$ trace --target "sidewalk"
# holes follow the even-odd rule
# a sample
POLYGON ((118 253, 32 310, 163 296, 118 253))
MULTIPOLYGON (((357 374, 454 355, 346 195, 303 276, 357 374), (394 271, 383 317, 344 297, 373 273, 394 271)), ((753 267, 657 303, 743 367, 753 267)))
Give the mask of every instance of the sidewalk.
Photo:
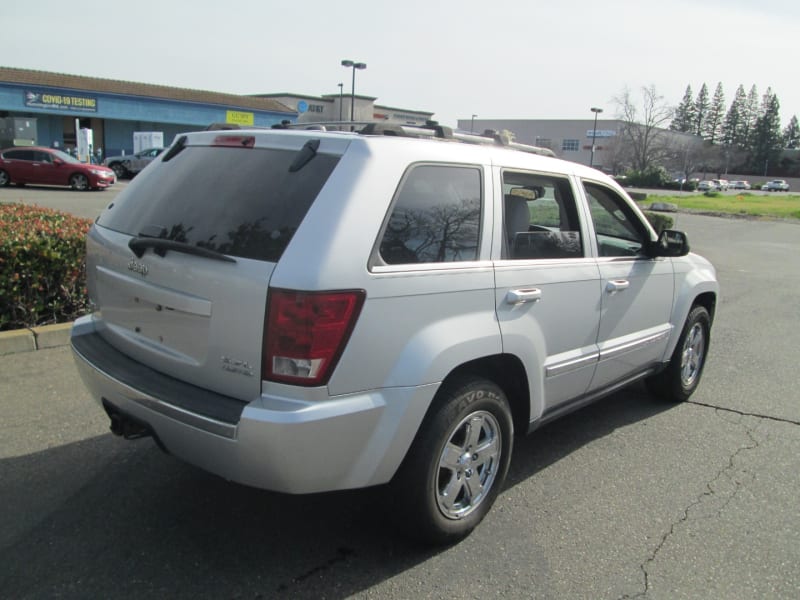
POLYGON ((23 352, 27 352, 66 345, 69 343, 70 333, 72 322, 52 325, 0 332, 0 356, 23 352))

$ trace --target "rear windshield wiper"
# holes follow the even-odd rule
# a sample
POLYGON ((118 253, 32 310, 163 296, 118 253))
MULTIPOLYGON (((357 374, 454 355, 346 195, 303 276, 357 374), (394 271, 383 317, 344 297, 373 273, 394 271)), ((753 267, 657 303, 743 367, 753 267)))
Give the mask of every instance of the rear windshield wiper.
POLYGON ((174 251, 225 262, 237 263, 235 259, 217 251, 194 245, 183 242, 168 239, 145 236, 132 238, 128 244, 129 248, 133 251, 137 258, 141 258, 147 248, 152 248, 157 255, 164 257, 167 251, 174 251))

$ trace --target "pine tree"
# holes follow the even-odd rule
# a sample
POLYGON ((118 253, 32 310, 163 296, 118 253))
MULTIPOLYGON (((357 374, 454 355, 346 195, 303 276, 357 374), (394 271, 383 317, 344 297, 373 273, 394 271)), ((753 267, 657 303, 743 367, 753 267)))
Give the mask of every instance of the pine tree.
POLYGON ((796 115, 793 115, 789 123, 783 133, 783 144, 785 148, 792 149, 796 149, 800 148, 800 124, 796 115))
POLYGON ((755 128, 756 123, 759 117, 759 99, 756 85, 754 84, 751 88, 747 97, 744 114, 744 121, 745 125, 743 133, 744 146, 748 147, 752 145, 755 128))
POLYGON ((695 119, 692 133, 699 136, 703 136, 705 122, 708 116, 710 105, 707 86, 704 82, 695 101, 695 119))
POLYGON ((673 119, 670 125, 671 130, 685 133, 689 133, 693 132, 695 118, 694 117, 694 101, 691 86, 688 84, 682 101, 676 108, 673 119))
POLYGON ((703 137, 713 144, 721 141, 724 118, 725 106, 724 94, 721 82, 718 82, 703 128, 703 137))
POLYGON ((738 88, 725 118, 723 129, 723 139, 726 144, 742 147, 746 146, 747 125, 746 121, 747 99, 743 85, 740 84, 738 88))
POLYGON ((769 87, 763 97, 752 137, 751 167, 758 172, 763 168, 765 176, 769 165, 777 165, 783 143, 782 134, 780 126, 780 103, 775 95, 769 87))

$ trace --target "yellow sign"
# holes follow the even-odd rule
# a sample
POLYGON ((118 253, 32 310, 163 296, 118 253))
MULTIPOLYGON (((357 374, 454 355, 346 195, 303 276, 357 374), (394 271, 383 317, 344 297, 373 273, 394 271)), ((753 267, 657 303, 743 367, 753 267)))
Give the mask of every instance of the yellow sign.
POLYGON ((254 125, 254 114, 250 112, 232 111, 228 110, 230 111, 226 111, 226 123, 241 125, 254 125))

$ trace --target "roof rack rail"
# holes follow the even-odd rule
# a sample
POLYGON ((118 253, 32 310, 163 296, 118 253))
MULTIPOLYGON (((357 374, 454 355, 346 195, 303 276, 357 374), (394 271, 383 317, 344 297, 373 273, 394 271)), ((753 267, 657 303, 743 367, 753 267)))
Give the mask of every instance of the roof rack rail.
MULTIPOLYGON (((524 152, 546 156, 555 157, 555 153, 549 149, 520 143, 512 141, 509 135, 489 129, 480 134, 455 131, 451 128, 429 120, 423 125, 415 125, 392 123, 381 121, 334 121, 312 122, 293 122, 284 119, 281 123, 272 125, 270 129, 295 129, 325 131, 332 127, 337 131, 345 131, 349 130, 361 135, 377 135, 419 138, 434 138, 455 141, 472 144, 497 145, 524 152)), ((209 126, 207 130, 226 129, 239 129, 239 125, 223 123, 214 123, 209 126)), ((260 128, 247 125, 246 128, 260 128)))

